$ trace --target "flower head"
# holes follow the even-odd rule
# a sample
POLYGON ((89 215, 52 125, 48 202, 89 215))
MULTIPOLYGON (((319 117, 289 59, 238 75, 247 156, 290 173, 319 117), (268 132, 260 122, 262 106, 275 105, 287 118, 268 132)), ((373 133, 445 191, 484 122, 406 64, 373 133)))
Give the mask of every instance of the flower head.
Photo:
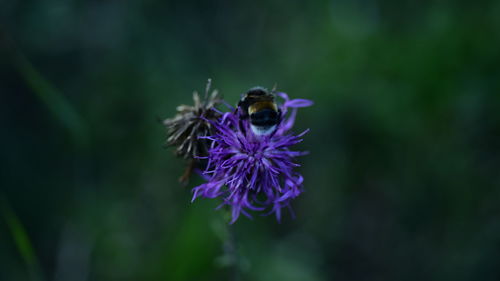
POLYGON ((294 124, 297 108, 313 105, 311 101, 300 99, 290 100, 285 93, 277 93, 285 101, 280 107, 282 115, 287 117, 280 122, 275 132, 269 135, 259 136, 255 135, 250 128, 249 120, 241 119, 237 111, 226 113, 220 118, 219 122, 213 122, 216 134, 205 138, 213 142, 208 152, 208 163, 206 171, 204 172, 207 182, 193 189, 193 200, 199 197, 205 197, 210 198, 221 197, 223 201, 222 205, 230 205, 232 213, 232 219, 231 224, 235 222, 241 213, 249 217, 247 210, 264 211, 270 206, 270 213, 274 213, 279 222, 281 215, 281 208, 290 206, 290 201, 299 195, 302 191, 303 177, 293 170, 299 165, 293 161, 296 157, 304 154, 304 152, 290 150, 290 147, 302 141, 301 137, 305 134, 307 130, 297 136, 288 133, 294 124), (287 115, 288 109, 291 109, 291 114, 287 115))
POLYGON ((211 121, 217 120, 221 115, 215 107, 220 104, 222 100, 217 90, 214 90, 210 95, 211 80, 209 79, 206 86, 204 100, 200 99, 198 92, 193 92, 193 97, 194 105, 181 105, 177 107, 177 113, 175 117, 164 120, 163 123, 166 126, 168 135, 166 145, 176 147, 176 155, 190 160, 190 163, 180 181, 185 182, 189 176, 192 169, 195 166, 197 157, 202 156, 206 156, 211 142, 201 137, 204 137, 213 134, 213 129, 211 121))

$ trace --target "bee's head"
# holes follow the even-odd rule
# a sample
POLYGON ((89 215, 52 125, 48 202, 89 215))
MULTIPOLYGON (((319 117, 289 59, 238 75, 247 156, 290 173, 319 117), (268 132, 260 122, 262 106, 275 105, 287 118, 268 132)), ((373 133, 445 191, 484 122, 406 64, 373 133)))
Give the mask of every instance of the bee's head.
POLYGON ((270 94, 268 90, 262 87, 253 87, 246 92, 238 104, 241 113, 243 118, 247 118, 251 114, 256 111, 257 111, 263 107, 273 107, 272 104, 274 104, 274 95, 270 94))
POLYGON ((252 87, 254 88, 249 89, 245 95, 246 97, 251 96, 264 96, 269 95, 269 94, 268 90, 262 87, 258 86, 256 87, 252 87))

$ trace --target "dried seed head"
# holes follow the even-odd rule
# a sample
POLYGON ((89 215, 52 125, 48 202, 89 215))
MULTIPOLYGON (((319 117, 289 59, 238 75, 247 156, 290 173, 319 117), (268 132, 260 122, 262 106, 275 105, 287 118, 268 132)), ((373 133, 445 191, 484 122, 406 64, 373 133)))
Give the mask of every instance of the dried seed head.
POLYGON ((185 174, 180 181, 185 181, 196 164, 198 157, 203 157, 207 156, 210 144, 210 140, 199 137, 204 137, 213 134, 213 127, 209 121, 215 121, 221 116, 216 106, 223 102, 217 90, 213 90, 210 94, 211 83, 211 79, 208 79, 203 99, 203 101, 196 90, 193 94, 194 105, 181 105, 177 107, 177 115, 173 118, 165 119, 162 123, 166 126, 168 135, 166 145, 176 147, 175 152, 177 156, 190 160, 188 167, 185 174))

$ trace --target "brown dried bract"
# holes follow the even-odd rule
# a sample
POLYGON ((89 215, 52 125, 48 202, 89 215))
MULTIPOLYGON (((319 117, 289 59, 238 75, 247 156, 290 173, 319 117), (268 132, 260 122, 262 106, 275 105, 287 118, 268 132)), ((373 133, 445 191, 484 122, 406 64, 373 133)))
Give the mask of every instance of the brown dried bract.
POLYGON ((196 167, 201 165, 198 157, 203 157, 207 156, 210 144, 209 140, 201 138, 212 134, 212 126, 209 121, 215 121, 221 116, 215 108, 223 101, 217 90, 213 90, 210 94, 211 83, 211 79, 208 79, 203 100, 201 100, 199 94, 195 91, 193 94, 194 105, 181 105, 177 107, 177 115, 173 118, 165 119, 163 122, 167 129, 168 136, 166 144, 168 146, 176 147, 175 154, 189 161, 183 176, 179 180, 186 183, 192 171, 196 167))

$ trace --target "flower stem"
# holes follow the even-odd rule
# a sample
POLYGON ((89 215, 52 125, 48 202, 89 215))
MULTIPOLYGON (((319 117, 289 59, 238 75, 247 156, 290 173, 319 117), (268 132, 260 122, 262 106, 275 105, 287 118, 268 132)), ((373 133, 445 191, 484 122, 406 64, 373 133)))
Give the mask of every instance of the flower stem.
POLYGON ((234 230, 234 226, 227 224, 227 237, 224 243, 224 252, 225 256, 229 258, 231 262, 229 272, 229 280, 234 281, 241 281, 240 274, 240 270, 239 265, 240 263, 237 251, 237 247, 235 235, 234 230))
POLYGON ((235 226, 230 224, 231 216, 231 212, 230 207, 226 205, 225 208, 223 224, 224 226, 224 234, 222 237, 223 258, 225 261, 224 263, 227 267, 228 276, 228 280, 233 281, 241 281, 241 271, 240 269, 241 261, 239 256, 235 231, 235 226))

